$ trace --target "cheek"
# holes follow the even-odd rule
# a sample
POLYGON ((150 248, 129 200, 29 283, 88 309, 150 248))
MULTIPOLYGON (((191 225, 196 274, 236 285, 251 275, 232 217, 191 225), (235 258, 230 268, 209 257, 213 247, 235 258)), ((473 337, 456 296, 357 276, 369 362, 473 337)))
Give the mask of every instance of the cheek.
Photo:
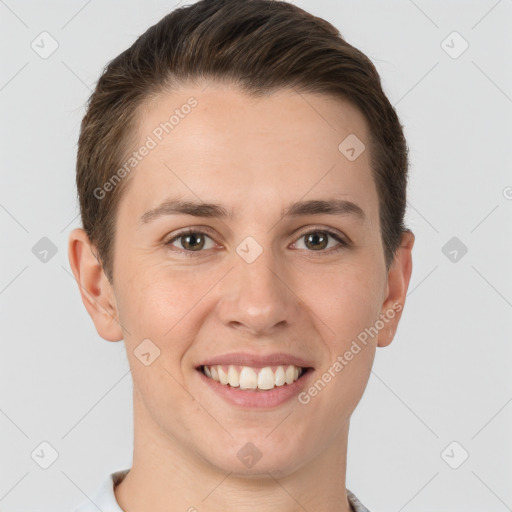
POLYGON ((345 266, 337 272, 331 272, 329 279, 322 280, 322 285, 315 287, 311 305, 320 321, 317 325, 328 350, 329 355, 320 373, 319 377, 331 391, 324 396, 323 400, 329 401, 334 396, 338 397, 331 402, 333 415, 342 414, 355 408, 363 393, 368 381, 374 359, 377 341, 377 336, 372 328, 378 320, 382 304, 382 288, 384 284, 384 273, 379 266, 367 262, 360 265, 345 266))
POLYGON ((383 276, 379 269, 372 270, 372 266, 368 264, 341 266, 339 270, 330 271, 327 279, 322 279, 312 291, 312 306, 316 308, 320 318, 325 319, 325 323, 334 331, 333 336, 342 340, 348 335, 353 336, 375 322, 379 315, 382 304, 382 291, 384 284, 383 276))
MULTIPOLYGON (((378 283, 380 280, 376 274, 372 276, 352 270, 346 273, 342 272, 316 289, 318 297, 322 296, 321 300, 315 302, 313 297, 311 305, 319 321, 315 320, 317 328, 321 335, 328 354, 317 374, 316 379, 308 390, 305 400, 311 400, 312 408, 338 421, 342 418, 347 420, 359 402, 366 388, 375 356, 377 338, 369 335, 368 330, 379 317, 381 303, 378 283)), ((323 418, 328 423, 332 420, 323 418)))
POLYGON ((128 351, 133 352, 144 339, 149 339, 155 343, 160 350, 160 361, 164 363, 166 368, 176 373, 177 378, 181 381, 180 375, 187 352, 194 343, 209 306, 208 293, 218 280, 217 275, 212 272, 202 274, 183 267, 175 268, 161 264, 145 266, 141 264, 123 283, 120 293, 119 309, 121 321, 126 328, 125 343, 128 351))
POLYGON ((127 336, 131 344, 137 343, 138 338, 147 338, 154 339, 159 346, 175 327, 179 321, 191 308, 193 302, 192 291, 193 287, 182 278, 173 277, 172 279, 166 278, 162 273, 150 268, 146 269, 139 268, 130 275, 123 283, 119 291, 119 300, 118 300, 120 319, 128 331, 127 336))
POLYGON ((189 321, 189 313, 197 302, 196 293, 190 293, 194 288, 187 284, 184 279, 165 279, 161 273, 141 269, 125 281, 120 292, 119 310, 121 322, 126 329, 125 344, 135 386, 143 399, 150 409, 162 406, 165 411, 172 410, 172 404, 189 398, 178 383, 183 384, 183 369, 181 365, 183 358, 195 337, 194 324, 189 321))

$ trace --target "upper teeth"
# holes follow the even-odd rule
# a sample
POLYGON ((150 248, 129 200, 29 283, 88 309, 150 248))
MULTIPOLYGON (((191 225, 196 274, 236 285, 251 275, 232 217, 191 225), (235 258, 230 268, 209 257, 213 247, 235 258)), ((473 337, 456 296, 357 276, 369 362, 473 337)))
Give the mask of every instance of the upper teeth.
POLYGON ((276 386, 281 386, 285 384, 291 384, 299 378, 303 372, 302 368, 290 364, 286 367, 280 366, 275 367, 275 372, 271 367, 255 368, 244 366, 236 366, 232 365, 228 366, 217 365, 207 366, 203 366, 203 373, 207 376, 219 382, 224 385, 228 385, 242 389, 256 389, 267 390, 272 389, 276 386))

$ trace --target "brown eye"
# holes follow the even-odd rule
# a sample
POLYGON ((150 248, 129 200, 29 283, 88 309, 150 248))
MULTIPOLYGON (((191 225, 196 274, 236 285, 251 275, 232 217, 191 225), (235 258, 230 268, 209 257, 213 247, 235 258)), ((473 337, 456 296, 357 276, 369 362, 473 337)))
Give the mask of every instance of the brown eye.
POLYGON ((339 234, 326 230, 316 230, 305 233, 300 236, 299 240, 304 239, 304 244, 306 248, 313 252, 327 252, 326 250, 333 248, 333 250, 341 249, 349 245, 338 235, 339 234), (329 238, 331 238, 338 242, 338 247, 329 246, 329 238))
POLYGON ((209 236, 202 232, 198 231, 187 231, 187 232, 179 234, 168 241, 166 244, 170 246, 175 247, 178 251, 181 250, 185 252, 202 252, 203 249, 208 249, 213 247, 214 243, 209 247, 205 247, 208 239, 214 242, 209 236), (177 246, 173 244, 177 241, 179 241, 179 245, 177 246))
POLYGON ((328 235, 322 232, 318 232, 316 233, 312 233, 305 235, 305 244, 308 248, 317 249, 326 249, 328 242, 328 235))
POLYGON ((204 237, 200 234, 190 234, 179 237, 182 239, 182 245, 185 249, 190 250, 194 250, 198 249, 199 250, 203 248, 205 243, 204 237))

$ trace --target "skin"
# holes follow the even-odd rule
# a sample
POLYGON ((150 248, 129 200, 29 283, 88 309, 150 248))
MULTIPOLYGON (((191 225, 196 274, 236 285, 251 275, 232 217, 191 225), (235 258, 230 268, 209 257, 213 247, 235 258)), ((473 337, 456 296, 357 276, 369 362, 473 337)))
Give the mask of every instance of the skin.
POLYGON ((350 417, 366 387, 377 347, 391 344, 401 316, 400 310, 306 406, 294 399, 269 410, 247 410, 227 403, 204 384, 195 368, 208 357, 238 351, 266 354, 276 352, 292 353, 312 362, 316 374, 311 383, 323 374, 363 331, 398 303, 403 307, 412 269, 413 233, 405 232, 390 269, 386 270, 380 230, 377 190, 370 171, 368 149, 351 162, 337 148, 351 132, 364 142, 369 140, 366 120, 352 104, 320 94, 301 94, 286 88, 257 100, 226 84, 208 82, 207 87, 192 85, 161 95, 145 107, 139 131, 141 145, 155 127, 193 96, 199 103, 135 168, 119 205, 115 244, 113 286, 108 281, 82 228, 73 230, 69 239, 69 259, 85 305, 101 338, 112 341, 124 340, 133 378, 134 418, 134 466, 115 491, 117 501, 126 512, 177 510, 220 511, 349 511, 345 485, 347 444, 350 417), (216 202, 236 211, 234 219, 198 218, 187 215, 165 215, 139 227, 139 217, 171 196, 193 201, 216 202), (299 199, 348 199, 361 207, 366 217, 363 221, 352 215, 309 215, 297 218, 283 218, 280 211, 299 199), (205 245, 185 257, 186 239, 173 240, 174 251, 165 245, 179 230, 189 226, 206 233, 205 245), (133 354, 138 345, 148 337, 160 350, 160 355, 147 367, 133 354), (249 235, 264 249, 260 256, 249 265, 235 249, 249 235), (244 467, 236 453, 249 441, 263 454, 253 468, 244 467), (350 240, 348 248, 330 237, 327 246, 303 236, 307 232, 321 233, 327 228, 350 240))

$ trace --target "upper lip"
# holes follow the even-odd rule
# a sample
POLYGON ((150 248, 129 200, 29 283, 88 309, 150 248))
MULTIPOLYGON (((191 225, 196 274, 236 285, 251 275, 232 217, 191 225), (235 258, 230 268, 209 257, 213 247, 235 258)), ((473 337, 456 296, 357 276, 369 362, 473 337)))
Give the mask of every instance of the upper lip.
POLYGON ((201 366, 228 365, 235 365, 255 367, 261 367, 287 365, 293 365, 299 367, 307 368, 312 367, 312 364, 304 359, 290 354, 283 353, 261 354, 239 353, 230 353, 228 354, 218 355, 207 359, 200 363, 197 368, 201 366))

